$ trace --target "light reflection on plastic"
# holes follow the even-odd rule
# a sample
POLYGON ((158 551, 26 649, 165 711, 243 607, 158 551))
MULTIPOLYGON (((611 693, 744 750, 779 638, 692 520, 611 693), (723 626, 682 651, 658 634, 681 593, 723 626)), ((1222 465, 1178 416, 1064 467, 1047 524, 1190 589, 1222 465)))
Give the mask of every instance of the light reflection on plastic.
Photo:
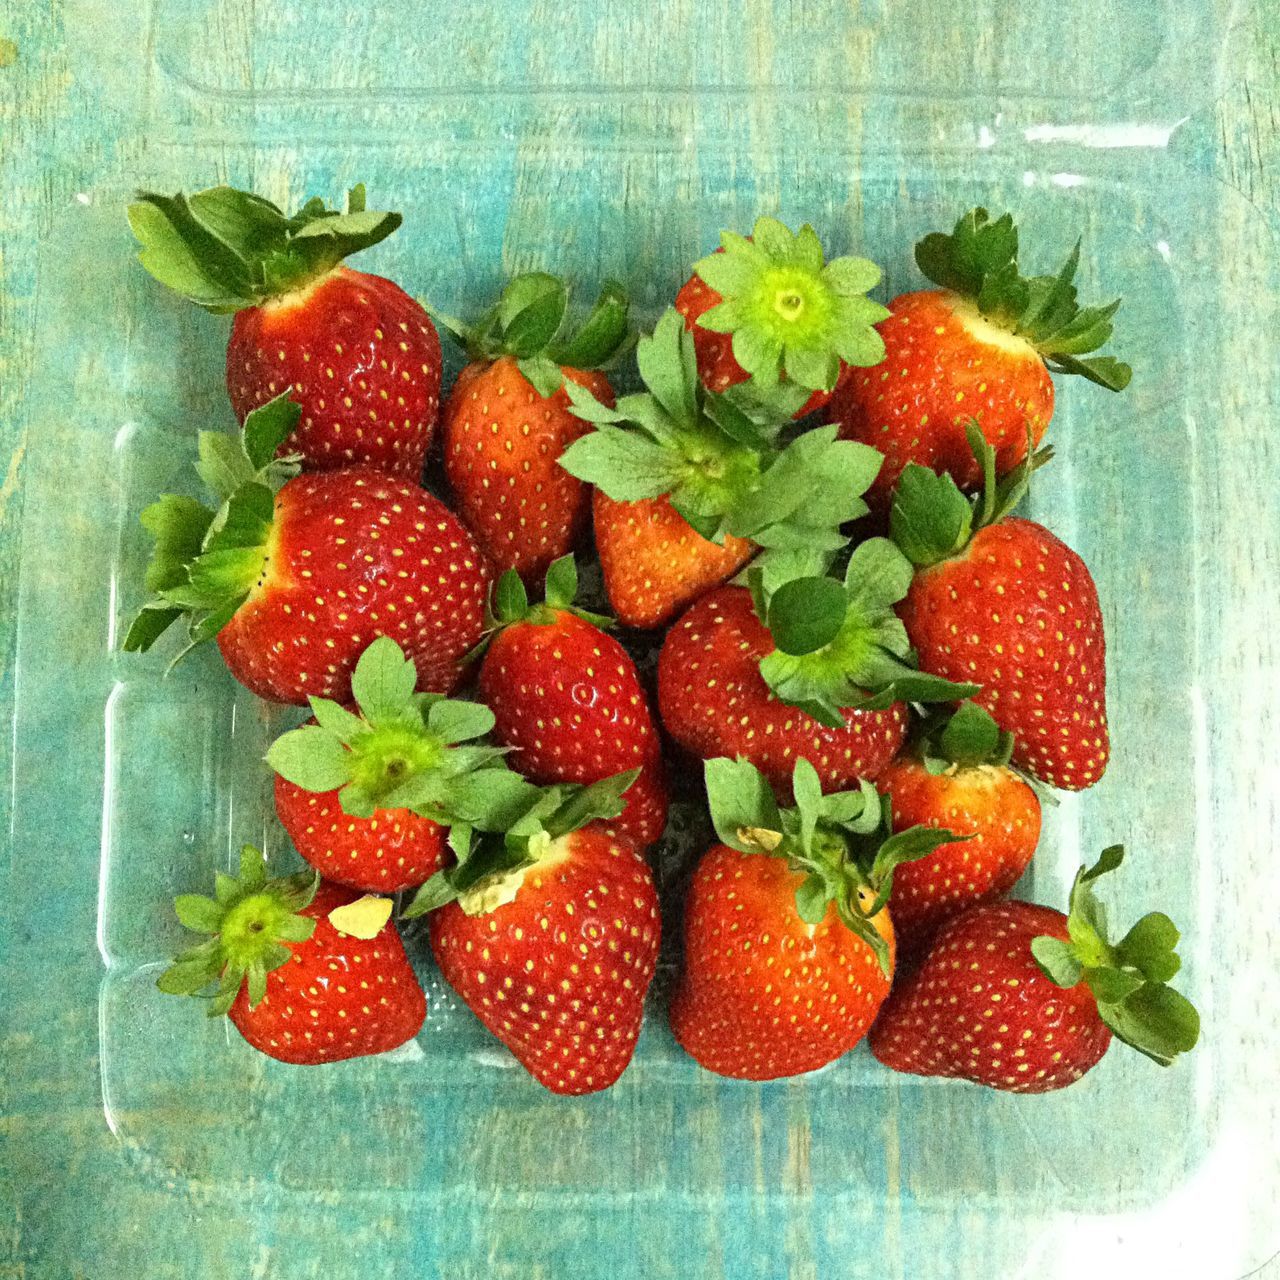
POLYGON ((1105 149, 1133 147, 1144 148, 1167 147, 1173 134, 1190 117, 1184 117, 1170 125, 1143 124, 1081 125, 1057 125, 1045 124, 1029 127, 1023 131, 1024 139, 1029 142, 1067 143, 1105 149))

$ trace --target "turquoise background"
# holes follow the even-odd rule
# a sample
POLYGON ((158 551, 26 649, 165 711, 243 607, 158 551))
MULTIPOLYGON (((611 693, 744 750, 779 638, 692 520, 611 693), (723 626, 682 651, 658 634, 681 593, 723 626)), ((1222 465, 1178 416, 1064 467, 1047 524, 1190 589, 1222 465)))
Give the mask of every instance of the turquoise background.
MULTIPOLYGON (((302 0, 157 0, 129 5, 0 3, 0 332, 0 716, 14 731, 0 740, 0 1279, 320 1276, 853 1278, 1242 1276, 1276 1274, 1279 1003, 1275 981, 1280 514, 1276 368, 1277 31, 1258 8, 1216 0, 1028 0, 945 7, 922 0, 436 5, 400 0, 338 8, 302 0), (545 265, 591 284, 619 274, 651 321, 721 226, 746 226, 759 211, 812 220, 835 250, 861 250, 885 264, 887 292, 911 286, 910 241, 978 200, 1019 213, 1032 263, 1047 268, 1081 231, 1085 289, 1124 292, 1117 347, 1138 369, 1124 398, 1064 385, 1053 429, 1060 455, 1034 509, 1091 562, 1107 614, 1116 758, 1104 784, 1054 811, 1026 893, 1055 901, 1081 858, 1120 838, 1132 854, 1112 896, 1125 914, 1159 903, 1186 927, 1186 982, 1205 1015, 1205 1043, 1170 1073, 1116 1052, 1077 1089, 1029 1100, 889 1077, 859 1051, 817 1078, 758 1087, 704 1075, 671 1045, 659 1008, 621 1085, 594 1100, 555 1100, 512 1072, 424 967, 433 1012, 413 1052, 309 1073, 274 1065, 151 988, 156 966, 179 940, 163 905, 246 838, 284 855, 258 757, 280 719, 237 690, 210 652, 165 682, 162 661, 116 653, 144 551, 135 513, 160 488, 185 483, 194 428, 231 421, 219 375, 225 324, 163 295, 135 265, 121 206, 137 184, 175 190, 225 180, 291 203, 366 180, 372 199, 405 210, 404 230, 361 260, 452 310, 473 311, 513 269, 545 265)), ((659 874, 676 885, 689 850, 663 850, 659 874)))

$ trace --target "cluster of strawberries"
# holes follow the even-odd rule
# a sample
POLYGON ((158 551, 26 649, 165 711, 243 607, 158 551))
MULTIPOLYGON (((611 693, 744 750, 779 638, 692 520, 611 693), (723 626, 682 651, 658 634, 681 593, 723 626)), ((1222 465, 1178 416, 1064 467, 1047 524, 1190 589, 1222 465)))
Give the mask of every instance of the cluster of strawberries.
POLYGON ((887 1066, 1032 1093, 1068 1085, 1100 1060, 1114 1034, 1164 1064, 1195 1044, 1199 1019, 1172 987, 1178 929, 1154 912, 1112 943, 1092 885, 1122 857, 1115 847, 1077 877, 1067 913, 1004 899, 1039 842, 1041 786, 1078 790, 1099 781, 1108 760, 1103 629, 1095 587, 1082 560, 1043 526, 1011 514, 1048 451, 1037 451, 1054 406, 1050 368, 1121 390, 1129 367, 1101 355, 1115 309, 1076 303, 1076 252, 1056 276, 1024 277, 1012 220, 976 209, 917 246, 916 263, 937 287, 876 304, 879 268, 860 257, 827 258, 815 232, 760 218, 750 238, 727 232, 648 334, 632 339, 625 291, 611 281, 575 327, 564 283, 542 272, 519 275, 473 326, 428 312, 392 282, 341 265, 397 228, 399 215, 367 210, 359 187, 340 213, 313 199, 291 217, 258 196, 220 187, 185 197, 142 196, 128 211, 148 271, 204 308, 233 313, 227 382, 241 432, 198 436, 198 470, 215 501, 167 495, 141 514, 156 544, 126 649, 145 650, 182 618, 192 645, 215 637, 230 673, 263 699, 309 706, 313 718, 271 746, 277 814, 310 871, 270 879, 263 854, 247 845, 238 877, 218 873, 215 897, 179 896, 179 920, 207 936, 162 975, 162 991, 210 997, 257 1049, 288 1062, 317 1063, 390 1050, 419 1032, 427 1006, 394 920, 429 914, 430 946, 443 977, 537 1080, 559 1094, 608 1088, 631 1060, 660 946, 659 898, 645 852, 664 833, 672 752, 705 760, 705 796, 719 841, 693 869, 685 901, 683 962, 669 1017, 678 1042, 704 1067, 727 1076, 764 1080, 821 1068, 864 1038, 887 1066), (610 605, 623 627, 660 636, 655 704, 610 619, 578 609, 575 551, 590 523, 610 605), (470 357, 442 408, 439 322, 470 357), (420 486, 438 424, 449 503, 420 486), (640 389, 617 398, 607 376, 633 344, 640 389))

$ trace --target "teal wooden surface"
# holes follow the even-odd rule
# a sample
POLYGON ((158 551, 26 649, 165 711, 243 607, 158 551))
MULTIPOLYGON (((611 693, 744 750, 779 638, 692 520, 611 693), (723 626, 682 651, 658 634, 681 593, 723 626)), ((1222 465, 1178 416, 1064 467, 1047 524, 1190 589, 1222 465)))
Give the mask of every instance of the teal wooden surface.
POLYGON ((988 3, 945 18, 923 0, 685 5, 472 5, 462 13, 391 0, 332 23, 302 1, 159 0, 137 4, 0 2, 0 415, 0 709, 7 845, 0 876, 0 1277, 603 1277, 1036 1277, 1264 1274, 1280 1245, 1274 956, 1278 671, 1276 370, 1280 24, 1227 1, 1078 4, 1068 25, 1045 3, 988 3), (776 208, 888 263, 891 285, 906 284, 911 233, 979 197, 1034 213, 1048 252, 1081 223, 1090 249, 1084 272, 1125 288, 1128 353, 1145 366, 1122 408, 1064 389, 1058 483, 1038 511, 1094 564, 1110 623, 1117 759, 1105 786, 1058 812, 1032 889, 1060 890, 1081 850, 1120 837, 1134 848, 1125 906, 1159 895, 1188 926, 1187 969, 1207 1021, 1199 1055, 1167 1077, 1115 1056, 1082 1088, 1044 1100, 890 1081, 858 1054, 816 1080, 761 1087, 726 1085, 692 1069, 653 1019, 636 1065, 615 1092, 593 1101, 554 1101, 504 1070, 441 992, 418 1054, 309 1074, 273 1067, 150 993, 150 966, 177 938, 158 906, 239 838, 275 842, 256 762, 269 722, 208 655, 165 685, 156 665, 111 655, 111 636, 136 589, 111 574, 139 556, 133 512, 182 470, 192 422, 229 419, 218 381, 222 325, 161 296, 132 264, 119 206, 135 183, 174 188, 228 178, 286 201, 362 178, 407 211, 405 231, 368 261, 453 304, 526 264, 624 275, 651 316, 715 228, 776 208))

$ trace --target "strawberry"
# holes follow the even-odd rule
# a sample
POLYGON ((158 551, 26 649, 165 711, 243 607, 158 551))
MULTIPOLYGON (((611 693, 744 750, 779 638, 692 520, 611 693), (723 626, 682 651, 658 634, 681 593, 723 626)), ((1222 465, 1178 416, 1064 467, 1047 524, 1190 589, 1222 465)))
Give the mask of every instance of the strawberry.
POLYGON ((191 893, 174 900, 178 917, 188 929, 214 936, 180 955, 156 982, 161 992, 193 996, 217 982, 208 1015, 228 1015, 246 1041, 264 1054, 288 1063, 312 1065, 387 1052, 414 1037, 422 1027, 427 1003, 391 918, 391 899, 362 897, 347 888, 318 879, 313 872, 269 880, 262 852, 247 844, 242 850, 239 878, 218 874, 216 900, 191 893))
POLYGON ((209 431, 200 435, 200 474, 223 502, 217 513, 190 498, 167 495, 144 511, 140 519, 156 540, 145 583, 153 595, 129 630, 123 648, 146 651, 179 616, 188 615, 191 646, 215 636, 231 674, 261 698, 303 704, 311 696, 348 700, 352 671, 361 652, 378 635, 392 635, 416 665, 419 687, 446 692, 460 681, 464 658, 481 636, 490 569, 468 532, 442 503, 416 485, 368 467, 295 476, 272 494, 280 469, 270 462, 277 446, 297 422, 298 406, 282 397, 249 415, 239 442, 209 431))
POLYGON ((974 428, 971 441, 987 478, 985 494, 970 503, 951 479, 913 464, 904 471, 894 499, 891 521, 894 539, 920 569, 898 611, 923 670, 954 680, 969 679, 982 685, 975 699, 1015 741, 1012 763, 1050 785, 1073 791, 1098 782, 1110 757, 1105 702, 1105 640, 1096 587, 1082 559, 1040 524, 1007 514, 1025 493, 1031 458, 996 486, 992 448, 974 428))
POLYGON ((798 395, 798 418, 826 405, 843 365, 872 366, 884 359, 884 344, 872 326, 888 314, 884 307, 864 296, 881 278, 880 268, 865 259, 844 256, 824 265, 824 250, 813 228, 806 223, 797 234, 774 218, 760 217, 750 237, 723 231, 720 248, 694 265, 694 274, 679 291, 674 305, 694 336, 699 376, 707 387, 717 393, 752 378, 769 387, 781 382, 798 395))
POLYGON ((941 846, 927 857, 899 869, 890 902, 900 953, 916 954, 947 920, 973 906, 1003 897, 1020 878, 1035 852, 1041 828, 1041 803, 1034 789, 1008 764, 1013 738, 999 731, 990 716, 973 702, 964 702, 951 717, 930 726, 913 750, 895 759, 876 780, 878 788, 889 800, 894 827, 908 825, 943 826, 972 837, 967 842, 941 846))
POLYGON ((592 496, 596 547, 613 609, 628 626, 649 629, 666 622, 679 606, 671 602, 694 599, 725 581, 750 560, 758 548, 749 541, 726 534, 722 544, 705 539, 691 527, 666 496, 617 503, 598 487, 592 496))
POLYGON ((496 738, 513 750, 512 762, 523 775, 538 783, 592 783, 628 769, 639 768, 639 776, 626 795, 624 809, 612 826, 642 847, 660 839, 667 820, 667 792, 657 730, 633 660, 620 643, 596 625, 607 620, 572 608, 578 580, 572 555, 554 562, 546 577, 545 604, 530 606, 523 584, 513 570, 500 579, 495 598, 497 630, 490 642, 478 675, 480 695, 496 716, 496 738))
POLYGON ((886 462, 872 489, 873 506, 885 508, 904 466, 913 462, 951 475, 966 492, 979 486, 982 478, 965 435, 971 418, 995 450, 998 475, 1012 470, 1042 438, 1054 409, 1054 387, 1049 371, 1078 374, 1114 392, 1126 387, 1131 368, 1109 356, 1081 358, 1109 341, 1119 300, 1102 307, 1078 307, 1073 279, 1078 262, 1079 244, 1057 276, 1023 278, 1017 265, 1018 235, 1010 214, 991 222, 985 209, 975 208, 961 218, 950 236, 932 233, 916 245, 916 260, 923 273, 942 288, 904 294, 890 303, 889 315, 878 328, 887 352, 882 366, 850 369, 831 399, 827 421, 839 424, 841 437, 871 444, 884 453, 886 462))
POLYGON ((923 675, 909 667, 907 643, 891 606, 904 594, 911 576, 910 564, 886 539, 874 539, 861 544, 851 556, 843 584, 827 577, 795 577, 770 592, 762 576, 752 570, 753 591, 740 586, 724 586, 702 598, 670 629, 659 656, 659 711, 666 729, 682 746, 705 759, 725 754, 750 760, 783 793, 797 759, 806 759, 817 770, 823 789, 839 789, 861 779, 874 779, 901 748, 907 724, 906 701, 953 700, 975 689, 923 675))
POLYGON ((1118 846, 1105 850, 1095 867, 1080 870, 1071 893, 1070 915, 1026 902, 1006 902, 974 907, 943 927, 920 968, 896 985, 870 1035, 870 1047, 879 1060, 896 1071, 962 1078, 1005 1091, 1037 1094, 1073 1084, 1102 1059, 1114 1035, 1163 1066, 1195 1046, 1200 1022, 1194 1006, 1167 984, 1181 966, 1174 949, 1180 934, 1168 917, 1158 912, 1145 916, 1115 945, 1108 943, 1102 907, 1093 896, 1093 881, 1120 865, 1124 850, 1118 846))
POLYGON ((562 453, 560 463, 571 474, 596 485, 595 528, 607 593, 619 620, 630 627, 660 626, 704 591, 731 575, 761 546, 762 570, 820 571, 845 541, 839 526, 867 511, 860 497, 881 462, 874 449, 836 440, 834 428, 811 429, 784 446, 778 437, 791 412, 774 393, 738 387, 720 395, 706 390, 697 377, 693 339, 674 310, 668 310, 637 347, 637 361, 647 392, 624 397, 611 410, 582 387, 565 384, 576 414, 597 426, 562 453))
POLYGON ((779 812, 766 779, 747 762, 718 758, 705 766, 710 809, 720 841, 699 862, 686 900, 683 971, 671 1008, 671 1026, 677 1040, 702 1066, 721 1075, 763 1081, 821 1068, 851 1049, 866 1033, 889 990, 894 964, 894 935, 886 905, 895 866, 951 838, 951 833, 920 828, 885 836, 881 803, 873 788, 822 796, 816 771, 804 760, 797 762, 793 783, 798 807, 779 812))
POLYGON ((333 882, 375 892, 390 893, 423 883, 444 866, 449 857, 448 844, 467 839, 471 828, 496 829, 531 788, 502 765, 502 749, 465 743, 492 730, 494 715, 481 704, 447 700, 436 694, 414 693, 417 671, 394 641, 383 635, 363 652, 352 676, 353 709, 317 696, 309 700, 315 719, 275 740, 265 759, 275 771, 276 812, 301 856, 333 882), (448 834, 445 824, 463 830, 448 834))
POLYGON ((434 910, 429 929, 433 953, 444 979, 535 1079, 556 1094, 585 1094, 605 1089, 616 1081, 630 1061, 640 1029, 645 995, 655 970, 660 938, 659 904, 650 869, 633 842, 596 818, 619 813, 621 792, 634 781, 634 771, 589 787, 551 787, 501 843, 485 842, 454 870, 425 885, 405 915, 434 910))
POLYGON ((262 197, 224 186, 174 198, 145 192, 128 209, 129 222, 142 247, 139 260, 156 279, 210 312, 235 314, 227 350, 227 387, 238 420, 282 393, 290 393, 302 408, 299 424, 281 446, 282 454, 299 456, 305 469, 320 471, 362 464, 418 481, 438 417, 442 353, 436 328, 422 307, 392 281, 339 265, 346 257, 378 243, 399 228, 400 214, 366 210, 363 185, 350 191, 345 215, 329 210, 315 197, 290 218, 262 197))
POLYGON ((589 488, 557 464, 562 449, 591 428, 571 411, 564 379, 581 384, 597 399, 610 406, 615 402, 610 384, 598 368, 612 361, 628 343, 627 297, 617 284, 607 284, 591 314, 573 337, 560 341, 568 296, 564 284, 556 277, 534 272, 514 278, 497 304, 473 329, 445 321, 464 345, 470 357, 444 407, 444 461, 459 513, 499 570, 514 569, 529 583, 542 578, 552 562, 571 550, 585 521, 589 504, 589 488))

